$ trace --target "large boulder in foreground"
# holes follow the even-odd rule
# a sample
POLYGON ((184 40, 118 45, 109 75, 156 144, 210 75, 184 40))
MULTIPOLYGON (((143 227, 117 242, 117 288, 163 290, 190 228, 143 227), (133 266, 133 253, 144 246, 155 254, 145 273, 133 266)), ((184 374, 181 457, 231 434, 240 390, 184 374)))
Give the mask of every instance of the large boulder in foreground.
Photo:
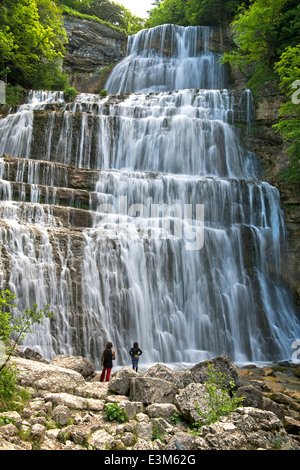
POLYGON ((79 373, 73 370, 46 364, 42 362, 34 361, 18 357, 14 357, 8 362, 15 364, 18 372, 18 380, 20 384, 25 387, 33 387, 38 389, 51 391, 55 393, 63 393, 61 392, 73 393, 77 387, 83 387, 85 383, 84 377, 79 373))
POLYGON ((237 409, 225 417, 221 417, 218 421, 202 428, 202 432, 200 436, 196 438, 190 448, 194 450, 293 450, 300 450, 299 446, 287 433, 280 419, 272 412, 251 407, 242 407, 237 409))
POLYGON ((138 377, 138 376, 137 372, 132 369, 131 367, 127 366, 125 366, 113 374, 108 385, 109 390, 115 393, 122 395, 128 396, 130 392, 130 388, 131 380, 134 378, 138 377))
POLYGON ((201 417, 198 413, 196 407, 196 402, 198 406, 200 411, 205 414, 209 411, 207 403, 209 398, 209 396, 206 390, 206 386, 203 384, 196 383, 192 383, 185 387, 184 389, 180 390, 179 394, 175 396, 175 404, 179 411, 186 421, 190 422, 194 422, 201 421, 201 417))
POLYGON ((193 378, 191 372, 187 370, 185 371, 175 371, 163 364, 156 364, 152 366, 145 372, 144 377, 150 377, 162 379, 171 382, 179 389, 183 388, 193 381, 193 378))
POLYGON ((208 372, 211 365, 216 373, 226 377, 224 384, 230 390, 230 382, 232 382, 234 386, 233 389, 236 390, 241 384, 240 378, 238 374, 238 370, 235 364, 231 358, 226 355, 222 355, 214 358, 210 360, 203 361, 193 366, 190 370, 194 381, 198 383, 203 383, 209 380, 208 372))
POLYGON ((92 379, 95 375, 95 369, 93 364, 88 359, 81 356, 61 355, 55 355, 51 360, 50 364, 56 366, 74 370, 79 373, 87 380, 92 379))
POLYGON ((150 377, 138 377, 131 380, 129 400, 134 401, 138 401, 144 404, 161 403, 174 403, 175 396, 177 392, 177 387, 171 382, 162 379, 150 377))

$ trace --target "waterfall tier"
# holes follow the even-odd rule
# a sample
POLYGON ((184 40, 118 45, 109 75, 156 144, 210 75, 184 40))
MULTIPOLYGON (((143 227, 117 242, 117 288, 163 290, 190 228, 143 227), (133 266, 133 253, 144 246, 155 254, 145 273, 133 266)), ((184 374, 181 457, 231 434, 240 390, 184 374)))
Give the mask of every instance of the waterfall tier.
POLYGON ((172 25, 163 25, 147 30, 143 30, 129 38, 126 58, 116 66, 106 85, 107 90, 111 93, 152 91, 161 92, 190 88, 195 89, 218 89, 225 86, 225 77, 224 68, 219 65, 220 54, 212 53, 211 48, 212 30, 208 27, 184 27, 172 25))
POLYGON ((26 343, 48 358, 59 353, 83 355, 100 367, 99 358, 106 341, 112 340, 117 353, 117 365, 127 364, 129 347, 137 340, 143 350, 143 362, 192 363, 220 354, 228 354, 236 361, 266 361, 291 357, 291 344, 299 334, 299 325, 292 300, 281 278, 281 262, 286 241, 286 231, 277 188, 259 180, 257 157, 242 146, 234 122, 241 119, 239 103, 247 103, 243 118, 246 124, 251 122, 251 94, 247 91, 239 100, 234 92, 224 89, 225 75, 218 63, 219 56, 210 52, 211 29, 199 27, 184 28, 166 25, 141 32, 129 39, 127 56, 114 70, 108 82, 108 90, 122 93, 101 98, 97 95, 79 94, 73 103, 66 103, 62 93, 31 92, 26 103, 0 120, 0 154, 5 154, 0 161, 0 232, 1 248, 0 279, 2 288, 8 288, 16 293, 21 310, 35 302, 42 306, 49 303, 55 316, 28 337, 26 343))

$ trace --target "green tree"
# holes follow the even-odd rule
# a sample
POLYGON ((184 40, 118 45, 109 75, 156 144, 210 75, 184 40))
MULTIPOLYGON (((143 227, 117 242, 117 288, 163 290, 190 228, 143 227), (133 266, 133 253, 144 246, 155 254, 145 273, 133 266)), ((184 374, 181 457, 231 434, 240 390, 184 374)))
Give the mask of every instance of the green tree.
POLYGON ((268 80, 273 80, 278 77, 274 72, 273 67, 280 54, 279 50, 280 38, 280 32, 279 25, 282 18, 282 10, 289 0, 257 0, 250 0, 250 7, 246 8, 244 5, 240 8, 240 12, 231 24, 232 32, 236 45, 236 49, 224 54, 223 58, 223 62, 228 62, 232 67, 239 68, 242 73, 249 79, 248 85, 254 89, 260 86, 268 80))
POLYGON ((34 325, 43 323, 44 319, 52 317, 52 314, 49 310, 48 304, 44 309, 40 309, 36 303, 33 304, 31 308, 26 308, 24 312, 19 315, 14 315, 14 311, 18 306, 14 303, 16 299, 16 295, 8 290, 0 291, 0 339, 8 348, 8 355, 6 359, 0 367, 0 372, 4 367, 12 353, 14 348, 8 347, 10 338, 14 335, 15 344, 17 344, 24 340, 27 334, 31 332, 34 325))
POLYGON ((1 70, 2 76, 5 75, 10 83, 18 83, 27 88, 55 88, 63 77, 61 67, 66 39, 66 33, 63 27, 62 17, 59 8, 53 1, 45 0, 3 0, 0 10, 0 50, 2 59, 1 70))
POLYGON ((159 0, 153 4, 154 8, 149 12, 149 18, 146 22, 146 27, 154 27, 158 25, 165 24, 175 24, 183 26, 187 26, 188 22, 186 18, 186 12, 187 0, 165 0, 161 2, 159 0))
POLYGON ((298 187, 300 186, 300 44, 294 47, 290 46, 281 54, 280 59, 275 65, 275 69, 280 78, 280 88, 287 98, 286 103, 281 106, 279 113, 279 121, 274 127, 281 135, 287 146, 287 150, 290 160, 290 164, 288 168, 281 173, 281 177, 290 183, 298 187))
POLYGON ((79 11, 82 13, 97 17, 107 22, 117 26, 123 27, 123 21, 122 8, 119 4, 112 2, 109 0, 88 0, 90 1, 83 2, 81 6, 79 11))
POLYGON ((137 16, 132 14, 130 11, 121 5, 122 19, 122 26, 125 30, 128 35, 133 35, 145 27, 145 22, 146 20, 137 16))
POLYGON ((158 0, 153 3, 154 8, 149 12, 149 18, 146 23, 146 27, 152 27, 161 24, 170 23, 184 26, 193 25, 203 25, 218 26, 228 24, 234 17, 238 9, 241 4, 248 5, 250 0, 165 0, 158 0))
POLYGON ((280 175, 291 183, 298 186, 300 173, 299 165, 300 159, 300 123, 299 119, 300 107, 297 91, 294 87, 299 88, 300 72, 299 46, 300 26, 300 6, 296 0, 250 0, 249 8, 243 6, 240 12, 231 25, 237 48, 223 55, 223 62, 228 62, 233 67, 238 67, 248 79, 248 86, 254 91, 260 91, 270 80, 279 83, 282 92, 286 98, 286 102, 280 109, 278 122, 274 127, 281 135, 286 145, 290 161, 290 167, 280 175))
POLYGON ((17 388, 17 373, 13 365, 8 362, 14 350, 15 345, 24 340, 27 334, 31 332, 35 324, 42 324, 45 318, 50 318, 52 315, 47 305, 44 309, 39 309, 35 302, 31 308, 26 308, 24 312, 17 316, 14 312, 17 307, 15 303, 16 298, 15 294, 7 290, 0 292, 0 410, 19 409, 17 403, 20 393, 17 388), (12 346, 9 340, 13 337, 15 342, 12 346))
POLYGON ((187 11, 186 16, 190 25, 206 25, 217 26, 228 25, 237 12, 240 5, 248 6, 250 0, 187 0, 187 11))

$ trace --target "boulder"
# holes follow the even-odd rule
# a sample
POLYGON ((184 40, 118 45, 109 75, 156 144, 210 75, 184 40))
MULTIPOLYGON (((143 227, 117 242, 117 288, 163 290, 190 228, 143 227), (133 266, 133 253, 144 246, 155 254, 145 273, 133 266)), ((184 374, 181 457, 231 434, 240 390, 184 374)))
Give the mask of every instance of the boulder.
POLYGON ((101 429, 96 431, 89 437, 88 441, 90 446, 96 450, 107 450, 111 449, 115 447, 115 440, 113 436, 103 429, 101 429))
POLYGON ((149 377, 136 377, 138 378, 133 378, 131 382, 129 399, 132 401, 136 401, 141 402, 145 404, 158 403, 174 403, 174 399, 177 392, 177 387, 171 382, 162 379, 149 377))
POLYGON ((95 369, 93 364, 88 359, 81 356, 61 355, 55 355, 51 360, 50 364, 53 365, 73 370, 79 373, 87 380, 92 379, 95 375, 95 369))
POLYGON ((37 423, 38 424, 34 424, 31 428, 31 439, 35 442, 39 442, 43 441, 45 434, 46 430, 45 426, 42 425, 37 423))
POLYGON ((258 450, 262 449, 269 450, 300 450, 298 444, 289 436, 284 428, 283 424, 274 413, 252 407, 241 408, 237 409, 225 417, 220 418, 217 422, 203 427, 201 435, 195 440, 191 447, 194 450, 258 450))
POLYGON ((146 410, 145 410, 149 417, 152 418, 162 418, 169 422, 170 422, 170 418, 176 413, 178 413, 178 411, 175 405, 173 404, 168 403, 164 404, 157 403, 153 403, 153 404, 147 406, 146 410))
POLYGON ((264 410, 273 412, 283 423, 285 419, 285 413, 283 409, 275 402, 269 398, 267 397, 263 397, 263 402, 261 408, 262 409, 264 410))
POLYGON ((209 371, 209 364, 213 367, 217 374, 219 373, 226 377, 224 384, 227 388, 230 388, 230 382, 232 382, 234 386, 234 389, 237 389, 241 384, 240 378, 238 372, 238 370, 232 359, 226 355, 222 355, 206 361, 201 362, 195 365, 191 369, 191 373, 194 381, 198 383, 203 383, 209 379, 208 373, 209 371))
POLYGON ((283 422, 284 420, 284 412, 279 405, 269 398, 264 396, 262 392, 252 385, 244 385, 246 386, 239 387, 236 392, 236 397, 244 397, 242 404, 242 406, 259 408, 267 411, 271 411, 276 414, 279 419, 283 422))
POLYGON ((285 417, 285 428, 288 433, 295 435, 300 436, 300 421, 291 417, 285 417))
MULTIPOLYGON (((42 355, 33 349, 28 347, 24 350, 23 357, 25 357, 27 359, 47 363, 49 363, 50 362, 45 359, 44 359, 42 355)), ((18 355, 17 353, 16 355, 18 355)))
POLYGON ((177 448, 178 444, 185 450, 187 450, 191 449, 195 439, 193 435, 185 432, 179 431, 178 430, 171 438, 165 448, 167 450, 173 450, 177 448))
POLYGON ((194 380, 190 371, 175 371, 163 364, 155 364, 148 369, 144 375, 144 377, 150 377, 159 378, 173 383, 178 389, 183 388, 194 380))
POLYGON ((171 382, 178 386, 178 380, 174 371, 165 365, 163 364, 155 364, 148 369, 144 375, 144 377, 149 377, 161 379, 171 382))
POLYGON ((186 387, 179 392, 175 397, 175 404, 179 411, 182 416, 189 422, 194 422, 202 420, 196 408, 196 403, 197 403, 201 412, 205 413, 209 410, 206 403, 209 397, 208 393, 206 391, 206 386, 203 384, 195 383, 191 383, 186 387))
POLYGON ((14 423, 15 426, 19 429, 21 428, 22 424, 22 419, 19 413, 15 411, 8 411, 0 413, 0 419, 2 419, 6 418, 10 421, 14 423))
POLYGON ((252 385, 246 385, 238 388, 236 392, 236 396, 239 397, 244 397, 244 399, 242 403, 243 406, 249 406, 257 408, 262 408, 263 404, 263 396, 262 392, 252 385))
POLYGON ((47 393, 45 396, 45 400, 51 401, 55 405, 63 405, 68 407, 72 409, 85 410, 99 411, 103 411, 104 407, 104 401, 96 399, 88 398, 77 396, 68 393, 64 393, 47 393))
POLYGON ((56 393, 65 392, 73 393, 75 388, 85 385, 85 380, 81 374, 72 370, 51 365, 18 357, 14 357, 8 362, 11 364, 15 364, 18 374, 18 380, 21 385, 27 387, 33 387, 38 389, 51 391, 56 393))
POLYGON ((61 425, 65 425, 68 423, 71 414, 69 408, 63 405, 59 405, 53 410, 52 417, 53 420, 61 425))
POLYGON ((115 393, 122 395, 128 396, 130 392, 130 388, 131 380, 134 378, 138 377, 138 376, 137 372, 132 369, 131 367, 127 366, 122 368, 118 371, 113 374, 108 385, 109 390, 115 393))

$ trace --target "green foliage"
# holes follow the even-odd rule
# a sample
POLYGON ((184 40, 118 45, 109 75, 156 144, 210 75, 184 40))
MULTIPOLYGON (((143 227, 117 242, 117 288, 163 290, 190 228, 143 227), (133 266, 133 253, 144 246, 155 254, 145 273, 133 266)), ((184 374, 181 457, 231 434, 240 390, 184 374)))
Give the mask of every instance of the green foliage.
POLYGON ((184 26, 193 25, 205 25, 216 26, 227 25, 233 18, 238 8, 242 4, 248 4, 249 0, 164 0, 157 0, 153 3, 154 7, 149 13, 149 18, 146 22, 146 27, 153 27, 162 24, 170 23, 184 26))
POLYGON ((208 397, 206 401, 207 412, 203 413, 200 409, 198 403, 195 404, 196 409, 201 418, 201 420, 192 425, 196 432, 200 430, 202 426, 216 422, 221 416, 226 416, 242 404, 244 397, 236 397, 234 390, 234 386, 233 382, 229 382, 229 388, 226 384, 226 375, 216 371, 210 363, 208 366, 208 379, 205 383, 207 394, 208 392, 208 397))
POLYGON ((249 8, 242 6, 240 12, 236 18, 231 24, 233 34, 237 49, 230 52, 224 55, 224 61, 228 62, 233 67, 239 68, 245 75, 248 67, 254 64, 271 66, 276 56, 276 44, 278 37, 278 29, 276 27, 281 16, 281 9, 287 0, 278 0, 275 2, 268 0, 251 0, 251 4, 249 8))
POLYGON ((186 6, 184 0, 165 0, 161 2, 159 0, 154 3, 155 8, 150 11, 149 18, 146 22, 146 27, 152 27, 163 24, 175 24, 183 26, 188 26, 188 21, 186 17, 186 6))
MULTIPOLYGON (((49 306, 47 306, 43 309, 39 309, 35 302, 31 308, 26 308, 24 312, 19 315, 13 316, 13 311, 17 306, 14 302, 16 298, 15 294, 10 292, 8 289, 0 292, 0 340, 6 345, 8 345, 9 339, 14 335, 16 344, 24 340, 27 334, 32 332, 34 324, 42 324, 45 318, 49 318, 53 315, 49 311, 49 306)), ((0 374, 4 367, 13 351, 14 350, 9 350, 9 354, 4 362, 0 367, 0 374)))
POLYGON ((61 5, 61 9, 63 13, 69 15, 87 19, 91 19, 107 25, 115 29, 130 35, 134 34, 144 27, 145 20, 134 15, 122 5, 108 0, 86 0, 82 1, 74 0, 58 0, 61 5))
POLYGON ((219 26, 226 25, 232 20, 238 9, 241 4, 248 5, 250 1, 234 0, 188 0, 187 5, 187 17, 191 25, 208 25, 219 26))
POLYGON ((250 5, 248 9, 245 5, 240 7, 238 15, 231 24, 231 26, 236 48, 228 52, 223 55, 223 62, 229 63, 232 67, 240 70, 249 81, 248 86, 253 90, 258 89, 268 81, 277 79, 278 77, 274 70, 274 65, 285 48, 295 41, 292 34, 296 33, 300 34, 299 7, 294 0, 278 0, 274 2, 271 0, 250 0, 250 5))
POLYGON ((78 91, 73 87, 67 87, 64 91, 65 100, 67 101, 71 101, 74 100, 78 93, 78 91))
POLYGON ((100 96, 102 97, 106 97, 107 95, 107 90, 106 89, 102 89, 100 92, 100 96))
POLYGON ((19 85, 13 86, 11 84, 7 84, 6 87, 6 104, 10 106, 15 106, 20 104, 23 96, 23 91, 21 87, 19 85))
POLYGON ((300 106, 297 93, 293 87, 299 88, 296 82, 300 79, 299 39, 300 35, 300 6, 298 0, 251 0, 249 8, 241 7, 240 12, 231 25, 237 48, 223 55, 223 62, 228 62, 231 66, 239 69, 248 79, 248 86, 254 92, 260 91, 264 87, 268 86, 268 82, 273 81, 279 82, 281 90, 286 95, 286 103, 280 107, 278 123, 274 127, 281 135, 285 143, 290 161, 289 167, 281 173, 281 177, 294 186, 300 186, 300 106))
POLYGON ((164 435, 164 433, 161 428, 157 422, 155 422, 153 423, 152 434, 152 439, 153 441, 157 439, 162 439, 164 435))
POLYGON ((12 367, 4 367, 0 372, 0 410, 3 411, 11 409, 11 404, 16 396, 17 390, 17 377, 15 369, 12 367))
POLYGON ((26 308, 24 312, 19 316, 13 317, 12 311, 18 306, 14 302, 16 298, 15 294, 7 290, 0 292, 0 340, 7 344, 12 335, 15 334, 16 338, 15 342, 18 343, 25 339, 26 335, 31 332, 34 324, 42 324, 44 319, 45 318, 49 318, 53 315, 49 311, 49 306, 47 306, 43 309, 39 309, 36 303, 33 304, 32 308, 26 308))
POLYGON ((182 416, 178 413, 174 413, 170 418, 170 421, 175 425, 179 423, 184 421, 182 416))
POLYGON ((126 422, 128 419, 125 411, 116 403, 109 403, 107 404, 106 404, 104 409, 104 413, 110 421, 116 421, 120 423, 126 422))
POLYGON ((17 83, 26 88, 46 88, 55 89, 57 74, 62 74, 61 67, 66 39, 66 33, 63 27, 61 13, 55 2, 47 0, 3 0, 0 7, 0 55, 1 59, 0 68, 1 78, 13 84, 17 83))
POLYGON ((31 308, 26 308, 24 312, 18 316, 13 316, 13 311, 17 307, 15 303, 16 298, 15 294, 7 290, 0 292, 0 341, 6 345, 6 355, 3 359, 2 364, 0 363, 0 410, 16 409, 19 405, 16 405, 20 395, 17 389, 17 375, 13 364, 8 365, 8 361, 13 352, 14 346, 9 346, 9 340, 14 335, 16 344, 22 341, 28 333, 32 332, 33 325, 42 323, 44 319, 52 316, 47 305, 44 309, 39 309, 35 302, 31 308))
POLYGON ((281 54, 280 59, 275 65, 275 69, 280 77, 280 87, 287 97, 286 103, 282 105, 279 111, 279 121, 274 127, 281 135, 287 146, 287 150, 290 160, 290 164, 288 168, 281 173, 281 178, 285 180, 290 184, 296 186, 300 186, 300 97, 300 44, 294 47, 289 47, 281 54))

